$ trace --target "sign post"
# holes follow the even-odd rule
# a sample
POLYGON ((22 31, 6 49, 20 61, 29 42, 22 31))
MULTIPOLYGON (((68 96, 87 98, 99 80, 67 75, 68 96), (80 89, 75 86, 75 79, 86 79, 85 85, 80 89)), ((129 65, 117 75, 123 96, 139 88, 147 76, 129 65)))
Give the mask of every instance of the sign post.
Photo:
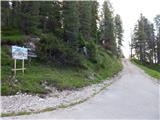
POLYGON ((16 76, 16 72, 17 70, 21 70, 24 75, 24 70, 27 68, 24 68, 24 60, 27 59, 28 59, 28 52, 27 48, 15 46, 12 46, 12 57, 14 60, 14 68, 12 70, 14 71, 14 75, 16 76), (17 59, 20 60, 22 60, 22 68, 17 68, 16 63, 17 59))
POLYGON ((14 59, 14 75, 16 75, 16 59, 14 59))
POLYGON ((22 61, 22 72, 24 75, 24 68, 25 70, 24 65, 24 58, 22 61))

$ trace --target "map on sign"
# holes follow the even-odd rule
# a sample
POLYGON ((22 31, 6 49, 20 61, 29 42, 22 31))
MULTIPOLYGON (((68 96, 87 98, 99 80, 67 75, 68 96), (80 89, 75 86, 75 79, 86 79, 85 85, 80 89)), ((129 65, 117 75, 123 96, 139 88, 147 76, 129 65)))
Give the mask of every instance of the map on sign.
POLYGON ((16 46, 12 46, 12 58, 14 59, 18 59, 23 60, 24 59, 28 59, 28 52, 27 48, 20 47, 16 46))

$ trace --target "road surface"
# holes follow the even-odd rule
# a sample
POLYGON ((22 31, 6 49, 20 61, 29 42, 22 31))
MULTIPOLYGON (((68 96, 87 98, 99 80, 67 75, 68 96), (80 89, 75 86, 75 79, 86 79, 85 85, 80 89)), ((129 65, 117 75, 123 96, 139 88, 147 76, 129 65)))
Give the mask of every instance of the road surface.
POLYGON ((140 69, 136 66, 131 63, 127 60, 123 60, 124 67, 120 79, 115 82, 105 90, 104 90, 100 93, 94 97, 85 102, 75 106, 63 109, 61 109, 54 111, 37 114, 20 116, 16 117, 9 117, 4 119, 20 119, 24 118, 33 119, 94 119, 147 119, 151 119, 158 120, 159 118, 158 113, 159 115, 159 109, 158 105, 160 104, 159 101, 159 84, 154 81, 140 69))

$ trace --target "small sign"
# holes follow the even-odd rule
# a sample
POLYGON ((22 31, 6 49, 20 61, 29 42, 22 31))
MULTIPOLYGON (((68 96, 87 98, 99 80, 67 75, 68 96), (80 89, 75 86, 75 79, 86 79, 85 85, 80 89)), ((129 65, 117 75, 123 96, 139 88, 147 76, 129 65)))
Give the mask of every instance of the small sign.
POLYGON ((34 49, 30 48, 26 48, 28 49, 28 57, 35 57, 33 58, 37 57, 37 56, 34 49))
POLYGON ((28 59, 28 52, 27 48, 15 46, 12 46, 12 58, 15 59, 20 59, 21 60, 28 59))

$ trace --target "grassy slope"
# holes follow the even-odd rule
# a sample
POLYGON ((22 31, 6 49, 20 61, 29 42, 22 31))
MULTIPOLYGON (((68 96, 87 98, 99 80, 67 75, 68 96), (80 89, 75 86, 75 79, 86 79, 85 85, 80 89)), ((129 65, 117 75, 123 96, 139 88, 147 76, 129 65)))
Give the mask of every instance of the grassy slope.
MULTIPOLYGON (((2 62, 1 73, 2 87, 1 85, 2 91, 1 90, 2 95, 5 95, 16 94, 18 91, 30 93, 46 93, 45 89, 42 85, 45 81, 50 85, 54 86, 61 90, 66 89, 73 89, 83 87, 92 84, 97 83, 107 78, 111 77, 122 69, 122 66, 120 60, 118 60, 112 56, 108 54, 102 49, 100 50, 98 56, 97 54, 98 63, 93 63, 86 59, 81 59, 82 63, 87 69, 78 68, 59 65, 46 65, 38 62, 38 60, 32 60, 32 61, 31 65, 29 65, 27 60, 25 66, 27 68, 24 75, 22 75, 21 70, 17 72, 16 80, 12 78, 12 74, 11 70, 13 65, 13 61, 11 58, 11 46, 6 46, 3 45, 1 49, 1 60, 2 62), (93 80, 88 76, 93 76, 94 74, 94 80, 93 80)), ((21 65, 21 61, 17 61, 19 62, 17 63, 20 68, 21 65)))
POLYGON ((130 60, 135 64, 139 66, 141 68, 148 74, 151 76, 160 80, 160 65, 157 64, 153 65, 144 64, 139 61, 139 60, 134 59, 130 60))
POLYGON ((10 42, 18 43, 22 43, 22 42, 26 37, 27 36, 23 34, 18 30, 13 29, 13 30, 2 31, 1 38, 1 42, 4 43, 12 43, 10 42))

